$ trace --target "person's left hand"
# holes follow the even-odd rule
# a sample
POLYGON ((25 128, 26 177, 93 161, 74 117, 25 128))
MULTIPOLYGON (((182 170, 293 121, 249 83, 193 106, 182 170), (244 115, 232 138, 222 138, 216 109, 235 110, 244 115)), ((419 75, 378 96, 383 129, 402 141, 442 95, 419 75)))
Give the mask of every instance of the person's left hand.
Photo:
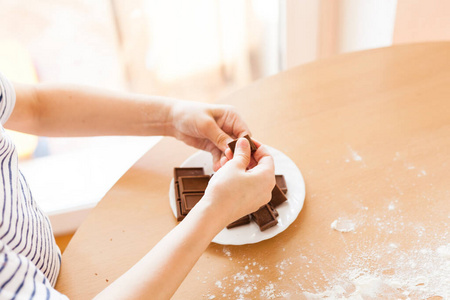
POLYGON ((213 166, 215 172, 230 159, 228 143, 238 138, 250 133, 246 124, 236 111, 233 106, 225 105, 217 105, 207 104, 185 101, 177 101, 172 105, 171 120, 174 131, 173 136, 189 145, 205 151, 209 151, 213 157, 213 166), (227 156, 223 155, 228 148, 227 156))

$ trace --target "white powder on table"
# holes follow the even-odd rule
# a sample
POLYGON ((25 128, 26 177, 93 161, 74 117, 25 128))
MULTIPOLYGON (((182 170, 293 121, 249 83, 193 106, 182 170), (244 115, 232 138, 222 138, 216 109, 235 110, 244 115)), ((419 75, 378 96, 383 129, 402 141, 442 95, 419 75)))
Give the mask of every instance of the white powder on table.
POLYGON ((331 228, 337 231, 343 232, 347 232, 354 231, 356 227, 356 225, 354 221, 348 219, 338 218, 331 223, 331 228))
POLYGON ((364 257, 349 256, 343 272, 328 279, 328 288, 321 291, 308 291, 303 293, 307 299, 403 299, 425 299, 433 297, 437 299, 450 299, 450 244, 434 247, 424 247, 407 251, 401 251, 396 244, 391 243, 386 245, 376 245, 372 252, 366 251, 364 257), (381 253, 386 253, 390 255, 389 268, 381 265, 373 270, 368 270, 365 266, 364 260, 376 261, 381 253))

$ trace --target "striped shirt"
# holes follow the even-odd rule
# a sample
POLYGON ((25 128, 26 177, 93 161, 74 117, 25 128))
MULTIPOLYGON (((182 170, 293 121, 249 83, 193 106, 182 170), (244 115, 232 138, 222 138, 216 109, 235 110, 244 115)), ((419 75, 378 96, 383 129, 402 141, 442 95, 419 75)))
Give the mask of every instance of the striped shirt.
POLYGON ((15 102, 15 92, 9 81, 0 72, 0 204, 0 299, 68 299, 53 288, 55 284, 60 270, 61 258, 60 250, 56 244, 49 219, 37 205, 23 175, 18 168, 18 155, 14 144, 7 134, 3 126, 9 117, 14 108, 15 102))

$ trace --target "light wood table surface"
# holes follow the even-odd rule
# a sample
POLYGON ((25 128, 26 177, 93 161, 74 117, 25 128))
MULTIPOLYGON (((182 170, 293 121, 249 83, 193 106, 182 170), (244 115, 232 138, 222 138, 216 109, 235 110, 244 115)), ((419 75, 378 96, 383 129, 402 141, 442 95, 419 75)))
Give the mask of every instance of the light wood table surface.
MULTIPOLYGON (((303 299, 308 292, 318 297, 343 295, 381 298, 444 299, 450 296, 450 238, 449 234, 450 212, 450 42, 398 46, 347 54, 301 66, 255 83, 219 102, 235 105, 250 127, 255 138, 283 152, 293 160, 301 171, 306 182, 306 197, 303 209, 294 223, 286 230, 272 239, 251 245, 237 246, 210 245, 172 299, 303 299)), ((175 168, 196 151, 171 138, 165 138, 140 159, 117 183, 92 211, 73 237, 62 258, 62 268, 56 288, 73 299, 88 299, 107 286, 135 263, 177 224, 169 205, 169 185, 175 168)))

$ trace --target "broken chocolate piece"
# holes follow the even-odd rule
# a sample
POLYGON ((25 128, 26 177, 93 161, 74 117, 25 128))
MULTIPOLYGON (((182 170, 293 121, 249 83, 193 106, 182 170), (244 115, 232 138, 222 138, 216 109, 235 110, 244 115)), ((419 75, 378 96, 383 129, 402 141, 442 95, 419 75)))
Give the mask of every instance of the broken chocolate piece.
POLYGON ((267 203, 255 212, 251 214, 254 220, 258 225, 259 226, 261 231, 264 231, 276 225, 278 222, 271 208, 267 203))
POLYGON ((174 181, 178 183, 179 177, 184 176, 193 176, 204 175, 204 169, 202 168, 174 168, 174 181))
POLYGON ((244 225, 249 224, 251 220, 250 214, 245 216, 229 224, 226 228, 229 229, 244 225))
POLYGON ((288 193, 287 192, 287 187, 285 179, 283 175, 275 175, 276 183, 284 194, 288 193))
POLYGON ((280 187, 276 184, 272 191, 272 197, 269 203, 274 207, 276 207, 278 206, 287 200, 287 198, 283 192, 281 191, 280 187))
MULTIPOLYGON (((257 150, 257 146, 255 145, 253 141, 248 134, 243 137, 245 138, 249 141, 251 150, 251 153, 253 153, 257 150)), ((237 141, 237 139, 228 144, 228 145, 234 155, 234 153, 235 148, 237 141)))
POLYGON ((185 193, 181 195, 182 213, 186 215, 201 199, 203 197, 204 193, 185 193))
POLYGON ((210 179, 210 175, 203 175, 199 176, 183 176, 179 177, 179 180, 180 194, 189 193, 196 193, 203 192, 205 191, 207 186, 210 179))

